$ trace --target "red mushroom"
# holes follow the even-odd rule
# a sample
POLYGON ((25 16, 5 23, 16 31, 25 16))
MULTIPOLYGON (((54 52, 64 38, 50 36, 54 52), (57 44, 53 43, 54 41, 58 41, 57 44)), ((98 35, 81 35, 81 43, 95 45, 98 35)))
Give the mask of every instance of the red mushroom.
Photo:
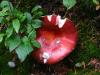
POLYGON ((71 20, 67 19, 69 18, 61 19, 61 16, 57 15, 48 15, 50 16, 45 16, 42 18, 43 24, 43 26, 38 30, 37 34, 37 38, 36 40, 41 44, 41 48, 33 52, 32 55, 38 62, 45 64, 54 64, 60 61, 70 54, 73 50, 76 44, 77 40, 77 32, 74 26, 74 24, 71 20))

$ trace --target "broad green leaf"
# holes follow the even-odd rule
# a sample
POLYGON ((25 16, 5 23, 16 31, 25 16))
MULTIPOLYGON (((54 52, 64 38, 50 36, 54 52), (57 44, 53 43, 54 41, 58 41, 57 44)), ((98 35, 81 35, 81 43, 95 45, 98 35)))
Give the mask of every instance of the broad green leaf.
POLYGON ((2 42, 4 35, 5 34, 0 34, 0 44, 2 42))
POLYGON ((7 1, 2 1, 0 5, 1 8, 8 7, 9 6, 9 2, 7 1))
POLYGON ((36 20, 33 20, 32 24, 33 28, 37 28, 41 27, 42 23, 42 21, 38 19, 34 19, 36 20))
POLYGON ((43 14, 43 12, 41 11, 37 11, 39 12, 35 12, 33 16, 34 19, 36 19, 40 18, 43 14))
POLYGON ((20 32, 22 35, 23 37, 26 33, 25 32, 27 31, 25 27, 24 29, 23 26, 20 31, 20 32))
POLYGON ((2 8, 4 9, 1 11, 6 12, 10 9, 8 7, 4 7, 6 8, 2 8))
POLYGON ((99 1, 97 0, 93 0, 93 3, 97 5, 99 5, 99 1))
POLYGON ((36 38, 36 32, 37 31, 33 30, 29 33, 28 38, 31 40, 36 38))
POLYGON ((25 14, 24 14, 20 11, 16 9, 14 9, 13 12, 14 12, 14 16, 18 18, 20 21, 21 22, 23 22, 26 18, 25 14))
POLYGON ((43 15, 43 12, 41 11, 36 14, 39 16, 39 17, 43 15))
POLYGON ((12 6, 11 2, 7 1, 3 1, 0 3, 0 7, 3 8, 7 7, 12 10, 13 10, 13 6, 12 6))
POLYGON ((8 8, 3 8, 2 12, 1 10, 0 13, 0 17, 2 17, 8 15, 7 10, 8 12, 8 8))
POLYGON ((33 13, 37 11, 37 10, 41 8, 42 7, 38 5, 34 7, 31 12, 33 13))
POLYGON ((25 12, 24 14, 26 17, 28 22, 30 23, 32 20, 32 16, 29 12, 25 12))
POLYGON ((21 22, 25 21, 26 17, 24 14, 20 19, 21 22))
POLYGON ((24 36, 23 41, 18 48, 15 49, 17 50, 15 50, 17 54, 19 59, 20 59, 21 62, 23 62, 28 55, 33 51, 33 49, 27 37, 25 37, 24 36))
POLYGON ((0 23, 2 23, 2 20, 3 22, 4 17, 0 17, 0 23))
POLYGON ((12 35, 13 31, 13 27, 11 26, 9 26, 6 31, 7 38, 8 38, 12 35))
POLYGON ((34 47, 40 48, 41 46, 39 42, 35 40, 32 40, 31 42, 34 47))
POLYGON ((18 33, 20 28, 20 23, 18 19, 14 19, 12 22, 13 28, 15 29, 16 33, 18 33))
POLYGON ((27 33, 30 33, 33 29, 31 25, 32 24, 27 24, 27 33))
POLYGON ((63 3, 66 8, 67 6, 67 9, 71 9, 76 3, 76 0, 63 0, 63 3))
POLYGON ((23 15, 23 13, 16 9, 14 9, 13 13, 14 11, 14 16, 18 18, 22 17, 23 15))
POLYGON ((10 37, 5 41, 6 45, 9 47, 10 53, 12 51, 20 45, 21 41, 19 36, 18 35, 14 35, 10 37))
POLYGON ((25 36, 22 38, 22 42, 25 44, 28 44, 29 42, 29 40, 27 36, 25 36))
POLYGON ((11 20, 11 16, 7 16, 6 19, 8 22, 11 20))
POLYGON ((23 16, 24 14, 18 10, 16 9, 13 10, 13 15, 19 19, 20 20, 23 16))
POLYGON ((7 12, 2 12, 1 10, 0 14, 0 18, 1 17, 8 15, 7 12))

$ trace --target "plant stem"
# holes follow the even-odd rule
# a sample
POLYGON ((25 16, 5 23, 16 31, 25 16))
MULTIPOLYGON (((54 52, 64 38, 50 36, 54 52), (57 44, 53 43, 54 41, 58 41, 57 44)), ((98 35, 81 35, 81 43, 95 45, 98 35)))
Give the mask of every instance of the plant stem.
POLYGON ((10 2, 9 0, 9 4, 11 16, 13 16, 12 8, 11 7, 10 2))
POLYGON ((63 17, 64 19, 68 13, 68 11, 67 9, 63 17))
POLYGON ((21 0, 19 0, 18 5, 17 3, 16 8, 18 8, 21 2, 21 0))

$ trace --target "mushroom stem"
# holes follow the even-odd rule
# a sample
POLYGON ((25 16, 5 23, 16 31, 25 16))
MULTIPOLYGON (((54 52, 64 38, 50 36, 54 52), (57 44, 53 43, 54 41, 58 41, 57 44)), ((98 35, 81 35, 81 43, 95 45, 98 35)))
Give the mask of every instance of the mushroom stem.
POLYGON ((43 57, 43 62, 44 64, 47 63, 49 58, 50 58, 50 54, 46 52, 43 52, 42 59, 43 57))

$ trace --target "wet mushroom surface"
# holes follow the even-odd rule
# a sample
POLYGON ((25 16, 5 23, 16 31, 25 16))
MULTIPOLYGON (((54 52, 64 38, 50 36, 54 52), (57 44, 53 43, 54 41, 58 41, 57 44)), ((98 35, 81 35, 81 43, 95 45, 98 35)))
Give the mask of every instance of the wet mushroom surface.
POLYGON ((72 52, 75 47, 77 40, 77 32, 73 22, 67 18, 63 19, 61 19, 61 16, 57 15, 51 15, 47 16, 44 16, 42 20, 43 22, 43 26, 38 30, 37 37, 37 41, 41 44, 41 48, 35 51, 33 51, 33 58, 34 58, 39 62, 46 64, 54 64, 62 60, 72 52))

